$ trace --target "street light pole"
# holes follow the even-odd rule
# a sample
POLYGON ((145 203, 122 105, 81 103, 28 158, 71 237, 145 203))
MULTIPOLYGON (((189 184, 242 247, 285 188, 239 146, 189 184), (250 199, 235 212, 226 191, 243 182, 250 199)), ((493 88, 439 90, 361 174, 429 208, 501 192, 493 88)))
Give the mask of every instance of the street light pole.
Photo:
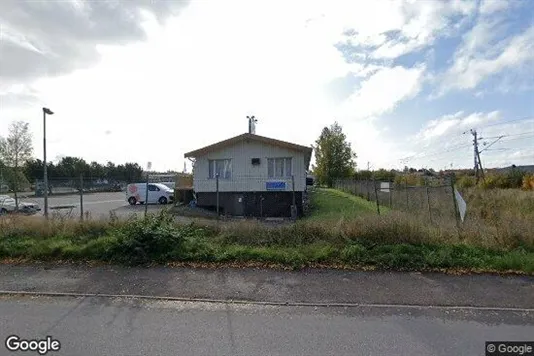
POLYGON ((44 214, 45 218, 48 218, 48 183, 47 168, 46 145, 46 115, 53 115, 53 112, 49 109, 43 107, 43 153, 44 175, 43 179, 44 183, 44 214))

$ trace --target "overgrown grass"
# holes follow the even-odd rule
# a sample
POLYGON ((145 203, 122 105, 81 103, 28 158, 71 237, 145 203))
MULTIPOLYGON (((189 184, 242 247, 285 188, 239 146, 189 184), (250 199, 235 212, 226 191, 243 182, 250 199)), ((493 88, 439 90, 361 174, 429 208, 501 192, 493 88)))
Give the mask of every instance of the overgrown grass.
POLYGON ((509 217, 523 218, 534 222, 534 191, 524 191, 517 189, 497 189, 487 190, 479 188, 471 188, 462 190, 465 199, 469 204, 470 209, 468 212, 471 217, 478 217, 486 220, 490 222, 499 222, 510 219, 509 217))
POLYGON ((178 262, 246 263, 277 264, 297 268, 317 265, 404 270, 455 269, 467 270, 512 271, 534 274, 534 243, 522 236, 501 236, 501 240, 485 237, 485 231, 457 230, 455 226, 434 226, 407 214, 395 211, 379 216, 374 212, 374 205, 359 198, 335 191, 320 189, 312 199, 315 206, 311 217, 290 225, 267 227, 259 222, 248 221, 227 223, 207 226, 195 224, 179 224, 166 212, 143 219, 124 221, 113 219, 106 221, 46 221, 33 217, 9 217, 0 220, 0 258, 23 258, 37 260, 96 260, 114 263, 130 264, 178 262))

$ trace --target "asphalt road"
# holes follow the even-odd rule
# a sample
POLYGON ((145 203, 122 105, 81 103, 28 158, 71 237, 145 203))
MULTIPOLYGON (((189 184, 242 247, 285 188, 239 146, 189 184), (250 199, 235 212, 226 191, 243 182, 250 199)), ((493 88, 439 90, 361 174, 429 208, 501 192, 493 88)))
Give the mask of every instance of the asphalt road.
POLYGON ((406 310, 391 308, 318 308, 220 304, 189 302, 145 301, 137 299, 18 297, 0 297, 0 333, 3 343, 0 347, 0 355, 22 355, 7 350, 4 342, 8 336, 14 334, 24 339, 41 339, 49 335, 61 343, 61 350, 47 355, 115 355, 304 355, 308 356, 321 355, 484 355, 485 340, 528 340, 533 338, 534 328, 519 312, 498 312, 499 323, 487 312, 453 310, 438 312, 430 310, 406 310))
MULTIPOLYGON (((140 205, 133 206, 129 206, 126 201, 124 192, 113 192, 109 193, 97 193, 85 194, 83 197, 83 206, 84 214, 89 213, 91 217, 96 219, 105 218, 109 218, 111 210, 120 217, 127 217, 133 214, 139 214, 144 212, 144 206, 140 205)), ((80 217, 80 195, 70 195, 50 196, 48 200, 49 208, 61 206, 74 206, 70 214, 75 217, 80 217)), ((38 203, 43 210, 44 204, 44 199, 41 197, 37 198, 30 198, 22 200, 34 201, 38 203)), ((148 209, 152 212, 161 210, 163 206, 156 204, 150 204, 148 209)), ((58 210, 50 209, 50 215, 55 211, 64 216, 71 209, 64 209, 58 210)), ((42 209, 39 215, 44 214, 42 209)))

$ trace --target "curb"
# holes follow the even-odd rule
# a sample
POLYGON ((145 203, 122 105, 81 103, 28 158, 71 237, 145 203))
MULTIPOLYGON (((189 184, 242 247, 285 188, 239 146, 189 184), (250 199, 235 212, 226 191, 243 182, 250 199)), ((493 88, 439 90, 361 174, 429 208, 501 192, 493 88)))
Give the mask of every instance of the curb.
POLYGON ((418 309, 451 310, 493 311, 502 311, 534 313, 534 308, 496 307, 466 306, 440 305, 397 304, 365 303, 324 303, 302 302, 286 302, 264 301, 234 300, 198 298, 173 297, 127 294, 115 294, 56 292, 15 291, 4 290, 0 290, 0 296, 12 296, 16 295, 23 296, 38 296, 61 297, 79 297, 118 298, 139 299, 157 301, 194 302, 199 303, 251 305, 265 306, 294 307, 317 307, 326 308, 330 307, 355 308, 385 308, 418 309))

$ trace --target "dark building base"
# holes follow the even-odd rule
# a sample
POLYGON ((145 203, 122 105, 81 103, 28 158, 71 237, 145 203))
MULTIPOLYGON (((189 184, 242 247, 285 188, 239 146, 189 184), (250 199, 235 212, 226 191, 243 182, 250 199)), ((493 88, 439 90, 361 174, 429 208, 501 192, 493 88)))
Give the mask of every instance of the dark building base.
MULTIPOLYGON (((266 191, 262 192, 219 192, 219 208, 221 214, 238 216, 253 217, 291 217, 291 207, 293 200, 293 192, 273 192, 266 191)), ((197 206, 210 209, 216 209, 217 203, 217 192, 196 192, 197 200, 197 206)), ((295 192, 295 201, 297 208, 297 216, 301 217, 303 214, 303 192, 295 192)))

